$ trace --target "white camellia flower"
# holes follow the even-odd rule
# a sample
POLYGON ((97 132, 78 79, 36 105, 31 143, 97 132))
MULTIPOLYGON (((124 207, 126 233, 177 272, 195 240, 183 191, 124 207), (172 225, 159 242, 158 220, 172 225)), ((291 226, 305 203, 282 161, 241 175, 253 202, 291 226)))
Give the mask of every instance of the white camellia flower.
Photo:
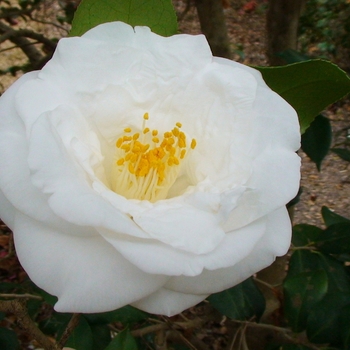
POLYGON ((285 254, 290 244, 291 225, 284 205, 296 195, 299 186, 300 160, 295 152, 299 147, 300 136, 297 116, 292 107, 266 85, 258 71, 226 59, 213 57, 204 36, 178 35, 166 38, 153 34, 148 27, 133 27, 120 22, 102 24, 80 37, 61 39, 52 59, 42 70, 25 74, 0 98, 0 202, 2 219, 13 230, 16 248, 20 261, 32 280, 41 288, 58 297, 55 309, 64 312, 101 312, 118 308, 128 304, 151 313, 173 315, 203 300, 210 294, 232 287, 273 262, 276 256, 285 254))

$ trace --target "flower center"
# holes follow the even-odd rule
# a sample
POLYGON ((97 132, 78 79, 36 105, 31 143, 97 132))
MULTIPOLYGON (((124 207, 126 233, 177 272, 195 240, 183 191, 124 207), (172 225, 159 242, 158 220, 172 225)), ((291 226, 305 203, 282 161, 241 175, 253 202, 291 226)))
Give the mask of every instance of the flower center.
POLYGON ((153 202, 161 199, 165 199, 170 188, 174 183, 178 176, 181 163, 192 149, 196 148, 196 140, 192 139, 190 144, 188 144, 186 134, 181 130, 182 124, 178 122, 171 131, 164 132, 163 137, 161 137, 156 129, 151 130, 146 126, 149 116, 146 112, 143 117, 142 133, 136 132, 134 134, 132 128, 125 128, 124 133, 116 142, 116 161, 114 166, 114 170, 112 188, 115 192, 129 199, 147 200, 153 202))

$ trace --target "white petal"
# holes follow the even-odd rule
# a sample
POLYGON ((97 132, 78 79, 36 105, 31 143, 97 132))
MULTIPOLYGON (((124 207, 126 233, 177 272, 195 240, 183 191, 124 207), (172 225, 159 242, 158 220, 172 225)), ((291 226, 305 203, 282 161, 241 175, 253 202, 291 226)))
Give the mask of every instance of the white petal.
MULTIPOLYGON (((26 74, 17 81, 1 96, 0 103, 0 155, 2 171, 0 173, 0 188, 4 195, 11 203, 15 208, 30 216, 46 222, 57 223, 59 220, 52 212, 47 203, 47 196, 43 194, 31 183, 30 172, 27 161, 28 151, 28 145, 26 137, 26 132, 23 124, 17 113, 14 103, 14 99, 16 98, 18 91, 26 82, 31 81, 37 77, 37 71, 26 74)), ((0 206, 0 215, 4 215, 2 211, 0 206)), ((11 227, 11 223, 7 223, 11 227)))
POLYGON ((169 316, 169 317, 178 314, 186 309, 195 305, 204 300, 208 295, 198 295, 181 293, 172 291, 165 288, 162 288, 157 291, 149 296, 138 301, 131 305, 135 307, 147 312, 154 314, 159 314, 169 316))
POLYGON ((170 246, 190 253, 199 254, 203 254, 208 253, 215 249, 220 242, 224 239, 225 234, 220 226, 217 218, 212 214, 195 208, 184 203, 172 205, 163 205, 160 203, 150 210, 147 210, 132 218, 136 223, 153 238, 170 246))
MULTIPOLYGON (((118 308, 147 296, 160 288, 167 280, 168 276, 150 275, 140 270, 126 260, 110 245, 99 236, 94 234, 94 230, 85 226, 87 237, 71 235, 69 229, 65 232, 53 229, 18 213, 15 224, 15 245, 21 263, 34 283, 51 294, 58 296, 59 300, 55 307, 58 312, 82 312, 87 313, 108 311, 118 308)), ((73 231, 77 229, 72 225, 70 229, 73 231)))
POLYGON ((250 253, 233 265, 223 269, 219 269, 211 271, 205 269, 201 275, 193 277, 182 276, 174 277, 166 284, 166 288, 182 293, 202 294, 207 293, 209 294, 219 292, 238 284, 255 273, 270 265, 275 260, 276 256, 282 256, 287 252, 290 245, 291 233, 291 223, 286 208, 282 207, 269 215, 266 230, 263 235, 250 252, 250 253))
POLYGON ((243 194, 237 206, 232 212, 224 226, 225 231, 233 230, 273 211, 285 204, 297 194, 299 188, 300 178, 300 158, 296 153, 275 147, 267 150, 263 152, 254 160, 252 174, 246 185, 250 189, 243 194))
POLYGON ((0 217, 1 219, 8 227, 13 228, 16 211, 15 207, 10 203, 4 195, 2 191, 0 189, 0 217))
POLYGON ((84 226, 87 225, 98 227, 105 227, 118 233, 134 235, 140 237, 144 237, 147 235, 136 226, 134 222, 126 215, 118 211, 94 191, 86 176, 86 174, 77 164, 64 146, 62 140, 58 137, 54 127, 51 123, 50 116, 54 116, 56 112, 60 113, 62 109, 58 109, 50 113, 42 115, 33 126, 30 141, 30 146, 28 160, 32 173, 31 179, 35 185, 48 195, 48 201, 51 208, 58 216, 71 223, 84 226), (42 146, 44 142, 45 147, 42 146))
POLYGON ((172 276, 178 276, 182 275, 189 276, 196 276, 202 273, 203 269, 213 270, 218 269, 236 264, 250 254, 261 237, 264 233, 266 228, 266 218, 262 218, 245 227, 225 235, 224 239, 220 243, 212 252, 205 254, 198 255, 189 253, 172 247, 155 240, 129 239, 131 240, 122 239, 111 232, 99 229, 99 231, 124 257, 144 271, 148 273, 157 274, 164 274, 172 276))

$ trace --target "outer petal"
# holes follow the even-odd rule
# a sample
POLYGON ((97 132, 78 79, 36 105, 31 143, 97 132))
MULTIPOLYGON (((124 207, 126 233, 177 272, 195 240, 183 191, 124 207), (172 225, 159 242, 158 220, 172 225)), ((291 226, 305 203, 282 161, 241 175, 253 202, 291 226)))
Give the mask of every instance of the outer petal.
MULTIPOLYGON (((25 75, 16 82, 1 96, 0 105, 0 157, 1 161, 0 184, 0 188, 4 195, 15 208, 32 217, 45 222, 49 222, 53 224, 58 224, 61 222, 52 212, 47 203, 47 196, 39 191, 32 185, 27 161, 28 151, 28 145, 25 133, 25 128, 17 113, 14 103, 15 97, 18 91, 26 82, 31 81, 36 78, 38 72, 33 72, 25 75)), ((12 222, 8 222, 2 210, 1 205, 1 215, 9 227, 13 229, 12 222)))
POLYGON ((172 277, 164 287, 147 297, 133 304, 136 307, 148 312, 156 314, 164 314, 168 316, 172 316, 202 301, 210 294, 222 291, 235 285, 243 281, 250 276, 271 264, 277 256, 285 254, 289 247, 291 228, 290 220, 286 209, 283 207, 269 215, 268 224, 264 235, 255 246, 252 252, 245 258, 234 265, 226 268, 211 271, 205 270, 201 275, 194 277, 178 276, 180 277, 172 277))
MULTIPOLYGON (((86 313, 107 311, 118 308, 147 296, 160 288, 168 280, 167 276, 146 274, 124 259, 115 249, 99 236, 92 233, 93 229, 85 227, 87 237, 71 235, 69 230, 65 232, 51 229, 52 228, 19 213, 15 220, 15 240, 16 248, 22 264, 33 281, 40 287, 52 294, 58 296, 59 300, 55 307, 58 312, 82 312, 86 313)), ((77 228, 72 225, 71 232, 77 228)))
POLYGON ((287 252, 290 245, 291 231, 291 223, 286 208, 283 207, 268 215, 267 227, 265 233, 255 245, 249 254, 235 264, 226 268, 212 271, 204 270, 201 275, 194 277, 181 276, 172 278, 165 286, 168 289, 182 293, 197 294, 209 294, 221 291, 231 287, 241 282, 255 273, 270 265, 275 260, 276 256, 284 255, 287 252))
POLYGON ((13 227, 14 223, 15 213, 16 215, 16 210, 14 206, 10 203, 4 195, 2 191, 0 189, 0 206, 1 210, 0 217, 2 221, 6 223, 8 227, 13 227))
POLYGON ((199 255, 186 252, 154 240, 132 239, 129 240, 121 239, 110 231, 98 230, 124 257, 147 273, 162 274, 173 276, 178 276, 182 275, 189 276, 196 276, 201 274, 204 269, 213 270, 218 269, 236 264, 241 260, 248 256, 254 248, 256 244, 264 233, 266 228, 266 218, 262 218, 247 226, 225 235, 224 239, 220 243, 212 252, 199 255))
POLYGON ((157 314, 165 315, 170 317, 179 313, 190 307, 195 305, 204 300, 208 295, 198 295, 175 292, 165 288, 161 288, 156 292, 147 297, 140 300, 132 304, 135 307, 150 313, 157 314))

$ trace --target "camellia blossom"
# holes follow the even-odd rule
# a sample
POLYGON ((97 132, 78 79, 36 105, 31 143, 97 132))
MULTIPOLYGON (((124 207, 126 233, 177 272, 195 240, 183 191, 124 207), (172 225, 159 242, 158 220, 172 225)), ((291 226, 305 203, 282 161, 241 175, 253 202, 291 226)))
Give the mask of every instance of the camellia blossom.
POLYGON ((213 57, 204 36, 178 35, 165 38, 152 33, 148 27, 132 27, 119 21, 98 26, 83 35, 60 40, 55 54, 42 70, 25 74, 4 93, 0 100, 0 157, 2 164, 0 176, 0 213, 3 220, 14 232, 16 250, 21 263, 34 283, 46 291, 58 297, 55 309, 62 312, 100 312, 116 309, 128 304, 151 313, 173 315, 204 300, 208 295, 232 287, 273 262, 275 257, 286 253, 290 244, 291 226, 285 206, 298 192, 301 161, 295 152, 299 148, 300 134, 296 111, 266 85, 258 71, 226 59, 213 57))

